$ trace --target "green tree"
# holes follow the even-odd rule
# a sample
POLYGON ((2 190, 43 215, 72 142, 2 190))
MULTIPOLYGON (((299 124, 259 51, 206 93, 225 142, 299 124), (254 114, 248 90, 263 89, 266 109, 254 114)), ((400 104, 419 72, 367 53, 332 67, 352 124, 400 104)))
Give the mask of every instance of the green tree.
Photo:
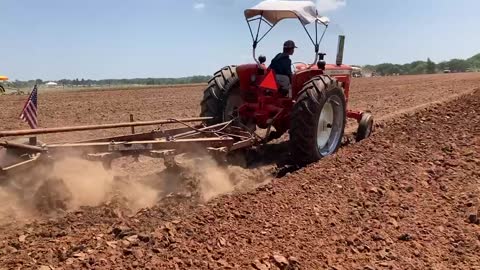
POLYGON ((449 61, 448 60, 447 64, 452 71, 457 72, 464 72, 469 68, 469 64, 466 60, 458 59, 453 59, 449 61))
POLYGON ((148 78, 146 82, 146 85, 155 85, 155 80, 152 78, 148 78))
POLYGON ((426 69, 426 73, 429 74, 434 74, 436 69, 436 65, 433 61, 432 62, 430 58, 427 59, 426 69))
POLYGON ((376 66, 375 66, 374 70, 381 75, 390 75, 398 73, 399 74, 403 74, 402 66, 389 63, 384 63, 376 66))
POLYGON ((468 63, 470 68, 474 71, 479 71, 480 69, 480 54, 478 54, 468 59, 467 60, 468 63))

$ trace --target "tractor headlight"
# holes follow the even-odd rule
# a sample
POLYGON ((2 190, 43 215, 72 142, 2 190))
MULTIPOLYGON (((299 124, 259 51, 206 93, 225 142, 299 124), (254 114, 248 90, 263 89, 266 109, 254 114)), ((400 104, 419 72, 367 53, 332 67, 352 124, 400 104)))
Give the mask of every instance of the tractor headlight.
POLYGON ((254 74, 252 74, 250 79, 251 83, 255 83, 256 81, 256 75, 254 74))

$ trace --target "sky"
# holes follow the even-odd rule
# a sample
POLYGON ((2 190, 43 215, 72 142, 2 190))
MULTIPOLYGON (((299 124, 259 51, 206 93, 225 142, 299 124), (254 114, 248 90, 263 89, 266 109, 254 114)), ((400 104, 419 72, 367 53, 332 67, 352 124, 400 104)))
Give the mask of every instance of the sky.
MULTIPOLYGON (((244 10, 257 4, 260 0, 37 0, 0 0, 0 75, 7 75, 12 80, 44 79, 51 80, 83 78, 88 79, 166 77, 178 77, 194 75, 209 75, 225 65, 253 62, 251 54, 252 40, 243 14, 244 10)), ((327 53, 327 62, 333 62, 336 52, 337 38, 340 33, 346 36, 344 63, 361 65, 388 62, 400 64, 430 58, 436 62, 457 58, 467 58, 480 52, 480 15, 480 0, 317 0, 319 12, 332 20, 320 49, 327 53)), ((259 45, 257 54, 267 55, 267 64, 282 48, 283 41, 293 39, 298 47, 291 61, 313 62, 314 58, 314 49, 302 27, 297 20, 286 20, 280 22, 259 45)))

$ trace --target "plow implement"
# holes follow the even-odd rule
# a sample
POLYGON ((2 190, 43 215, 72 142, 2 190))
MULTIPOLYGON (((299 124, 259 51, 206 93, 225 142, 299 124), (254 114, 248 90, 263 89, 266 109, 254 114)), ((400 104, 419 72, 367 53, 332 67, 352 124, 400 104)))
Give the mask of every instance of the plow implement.
POLYGON ((233 120, 207 126, 203 124, 190 124, 210 120, 209 116, 183 119, 173 119, 139 122, 130 122, 98 125, 22 130, 0 131, 0 179, 5 179, 39 164, 49 164, 60 158, 74 155, 89 160, 102 162, 105 167, 110 168, 113 160, 123 156, 136 156, 143 155, 158 158, 163 158, 166 166, 175 166, 174 155, 191 152, 201 152, 211 154, 217 158, 225 158, 231 152, 252 147, 260 142, 259 137, 244 129, 233 125, 233 120), (79 131, 112 129, 132 127, 132 134, 65 143, 45 143, 37 142, 35 137, 31 136, 55 133, 63 133, 79 131), (134 127, 158 125, 161 127, 148 132, 135 133, 134 127), (173 124, 182 125, 183 127, 164 129, 165 126, 173 124), (27 140, 17 137, 31 137, 27 140), (15 136, 14 140, 7 139, 15 136))

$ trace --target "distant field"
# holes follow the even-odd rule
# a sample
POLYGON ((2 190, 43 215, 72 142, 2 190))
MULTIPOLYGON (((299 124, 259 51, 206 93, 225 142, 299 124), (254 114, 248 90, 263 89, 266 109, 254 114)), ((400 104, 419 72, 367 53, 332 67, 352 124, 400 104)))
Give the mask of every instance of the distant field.
MULTIPOLYGON (((166 88, 189 87, 193 87, 206 85, 206 83, 197 83, 195 84, 178 84, 166 85, 168 84, 162 85, 114 85, 92 86, 87 86, 83 87, 81 86, 59 86, 51 87, 43 85, 38 86, 40 91, 91 91, 114 90, 124 90, 147 89, 157 89, 166 88)), ((21 91, 25 93, 29 93, 33 87, 26 87, 22 88, 7 88, 6 90, 7 94, 14 93, 19 89, 21 91)))

